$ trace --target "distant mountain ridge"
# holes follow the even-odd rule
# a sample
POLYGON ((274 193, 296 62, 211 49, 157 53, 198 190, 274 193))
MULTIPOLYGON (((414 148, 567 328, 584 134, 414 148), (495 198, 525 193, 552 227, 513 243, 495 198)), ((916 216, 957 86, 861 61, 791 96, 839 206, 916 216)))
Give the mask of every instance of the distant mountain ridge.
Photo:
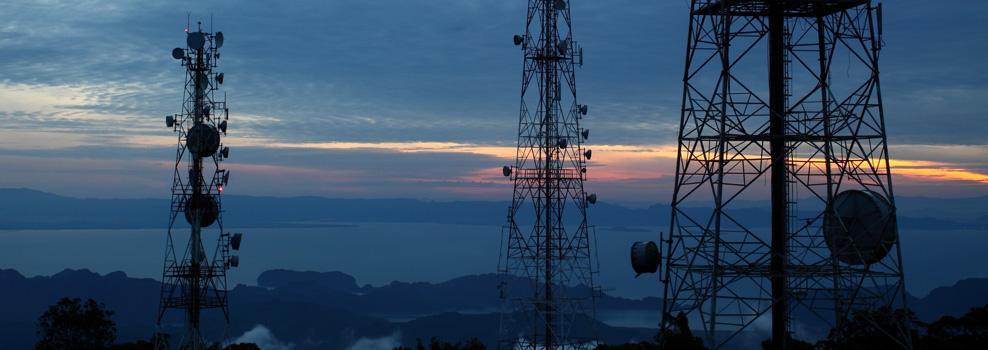
MULTIPOLYGON (((493 275, 466 276, 435 284, 396 282, 380 287, 363 286, 355 290, 355 278, 340 272, 302 272, 283 270, 272 270, 261 274, 258 287, 239 285, 231 290, 229 302, 234 316, 229 335, 236 336, 260 324, 270 329, 279 339, 296 344, 296 349, 344 349, 360 338, 376 338, 402 334, 405 341, 411 344, 417 336, 426 339, 432 336, 453 340, 463 340, 474 336, 492 345, 496 337, 499 299, 496 290, 498 279, 493 275), (408 320, 388 321, 388 314, 405 316, 408 320)), ((84 270, 67 270, 51 276, 26 277, 14 270, 0 270, 0 311, 0 342, 4 349, 30 349, 34 339, 34 322, 45 309, 62 297, 92 298, 104 303, 115 312, 114 319, 118 326, 119 338, 124 341, 148 338, 154 330, 160 285, 156 280, 130 278, 120 271, 103 275, 84 270)), ((614 342, 648 338, 655 331, 647 329, 623 328, 597 324, 603 339, 614 342)), ((650 298, 636 300, 604 296, 598 304, 598 308, 617 309, 656 309, 659 299, 650 298)), ((182 315, 173 311, 163 322, 165 326, 180 324, 182 315)), ((211 326, 206 331, 217 335, 221 330, 211 326)), ((215 317, 203 324, 217 324, 215 317)), ((589 327, 590 319, 585 319, 582 327, 589 327)))
MULTIPOLYGON (((482 201, 429 201, 409 199, 338 199, 318 197, 264 197, 225 195, 224 204, 226 222, 233 227, 319 227, 364 222, 501 225, 508 202, 482 201)), ((7 189, 0 191, 0 229, 117 229, 160 228, 168 225, 168 199, 96 199, 67 197, 29 189, 7 189)), ((901 226, 916 229, 988 229, 988 217, 975 209, 988 207, 988 196, 963 199, 940 199, 900 197, 898 201, 901 214, 899 220, 901 226)), ((630 208, 599 201, 592 209, 592 222, 597 225, 612 226, 639 226, 660 227, 668 223, 670 211, 667 205, 656 204, 646 208, 630 208)), ((760 202, 750 202, 749 207, 733 208, 734 215, 752 225, 765 224, 769 214, 768 207, 760 202)), ((178 225, 186 225, 180 219, 178 225)))
MULTIPOLYGON (((475 336, 491 345, 494 340, 498 322, 496 306, 499 302, 495 286, 498 280, 494 275, 470 275, 439 283, 396 282, 380 287, 358 286, 354 277, 341 272, 324 272, 271 270, 260 274, 257 287, 239 285, 231 291, 230 302, 233 319, 229 333, 233 337, 261 324, 271 330, 279 340, 296 344, 296 350, 317 349, 344 349, 361 338, 379 338, 400 334, 405 344, 411 344, 418 337, 426 339, 432 336, 455 341, 475 336), (388 320, 388 314, 405 315, 407 320, 388 320)), ((145 339, 153 332, 160 284, 152 279, 130 278, 120 271, 102 275, 85 270, 66 270, 51 276, 26 277, 14 270, 0 270, 0 320, 0 343, 7 349, 29 349, 33 346, 35 319, 49 306, 62 297, 94 298, 113 310, 121 341, 145 339)), ((931 321, 943 315, 959 316, 972 307, 988 304, 988 278, 964 279, 951 286, 938 288, 923 298, 911 298, 910 306, 923 321, 931 321)), ((651 328, 626 328, 598 324, 601 339, 609 343, 648 339, 656 332, 651 328)), ((660 300, 652 297, 638 300, 604 296, 597 304, 598 310, 658 310, 660 300)), ((172 312, 163 324, 174 326, 181 323, 180 315, 172 312)), ((757 346, 758 336, 753 336, 751 346, 757 346)), ((206 324, 216 324, 216 318, 206 324)))

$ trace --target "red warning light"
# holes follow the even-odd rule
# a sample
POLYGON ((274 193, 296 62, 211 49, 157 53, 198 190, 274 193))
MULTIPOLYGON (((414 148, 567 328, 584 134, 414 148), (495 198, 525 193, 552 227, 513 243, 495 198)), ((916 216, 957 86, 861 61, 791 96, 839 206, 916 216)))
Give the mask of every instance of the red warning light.
POLYGON ((223 186, 222 185, 218 185, 217 187, 217 191, 221 193, 222 193, 223 189, 223 186))
POLYGON ((184 28, 184 32, 188 33, 189 31, 189 29, 188 28, 184 28))

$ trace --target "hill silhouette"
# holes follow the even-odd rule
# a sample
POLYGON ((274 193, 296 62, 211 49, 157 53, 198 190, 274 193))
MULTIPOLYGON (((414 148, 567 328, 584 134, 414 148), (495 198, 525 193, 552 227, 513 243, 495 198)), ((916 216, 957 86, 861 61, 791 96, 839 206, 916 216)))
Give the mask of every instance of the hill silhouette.
MULTIPOLYGON (((282 341, 296 344, 296 349, 345 348, 362 338, 400 337, 408 345, 416 338, 436 337, 461 341, 473 336, 489 344, 495 340, 500 301, 496 292, 497 276, 491 274, 466 276, 439 283, 395 282, 382 286, 358 286, 354 277, 341 272, 324 272, 271 270, 260 274, 257 286, 237 285, 229 295, 233 322, 227 334, 235 336, 262 324, 282 341)), ((51 276, 26 277, 13 270, 0 270, 0 310, 0 343, 11 349, 30 349, 34 340, 34 320, 50 305, 63 297, 94 298, 115 312, 113 318, 119 329, 119 339, 124 341, 148 338, 153 331, 160 284, 154 279, 132 278, 119 271, 103 275, 84 270, 65 270, 51 276)), ((943 315, 960 316, 971 307, 988 304, 988 279, 965 279, 951 286, 938 288, 924 298, 913 298, 911 306, 923 321, 932 321, 943 315)), ((651 338, 655 329, 614 327, 597 323, 601 339, 610 343, 620 343, 651 338)), ((598 301, 598 309, 657 311, 661 301, 656 298, 630 299, 605 296, 598 301)), ((180 320, 174 313, 164 324, 178 324, 180 320)), ((207 331, 217 334, 224 330, 207 327, 207 331)), ((590 320, 583 320, 583 327, 590 327, 590 320)))
MULTIPOLYGON (((500 225, 508 202, 484 201, 428 201, 409 199, 348 199, 313 197, 265 197, 226 195, 224 199, 225 220, 237 227, 315 227, 339 225, 354 222, 465 224, 500 225)), ((89 229, 160 228, 167 226, 168 199, 98 199, 69 197, 28 189, 0 188, 0 208, 6 215, 0 217, 0 229, 89 229)), ((899 224, 912 229, 988 229, 988 217, 976 209, 988 207, 988 197, 980 197, 957 199, 899 197, 896 202, 900 211, 899 224)), ((610 226, 643 226, 660 227, 668 222, 670 211, 667 205, 657 204, 644 208, 630 208, 599 201, 593 208, 593 224, 610 226)), ((748 226, 768 225, 764 218, 770 217, 768 202, 753 201, 734 209, 734 216, 743 219, 748 226)), ((806 211, 800 217, 810 217, 816 214, 806 211)))

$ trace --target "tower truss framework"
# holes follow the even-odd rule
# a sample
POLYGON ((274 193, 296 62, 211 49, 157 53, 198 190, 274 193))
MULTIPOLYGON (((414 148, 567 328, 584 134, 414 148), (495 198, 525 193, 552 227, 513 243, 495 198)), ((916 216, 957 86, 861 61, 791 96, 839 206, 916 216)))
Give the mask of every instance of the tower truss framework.
POLYGON ((583 148, 590 131, 580 127, 581 120, 587 113, 587 106, 577 103, 575 69, 583 63, 582 50, 573 39, 570 2, 565 0, 530 0, 527 5, 526 34, 514 36, 514 42, 524 53, 517 151, 515 165, 504 167, 504 174, 513 181, 513 199, 507 214, 507 223, 502 228, 502 243, 499 271, 504 278, 500 288, 503 305, 499 335, 499 349, 592 349, 594 341, 595 298, 599 293, 593 279, 597 271, 592 253, 593 226, 588 224, 587 207, 596 201, 596 196, 585 194, 586 167, 592 151, 583 148))
MULTIPOLYGON (((693 0, 691 4, 671 227, 664 237, 664 303, 661 327, 669 331, 681 311, 702 331, 707 347, 720 348, 745 331, 755 331, 754 323, 771 321, 773 349, 783 349, 792 329, 814 323, 836 328, 856 310, 905 307, 905 292, 878 69, 881 46, 881 5, 868 0, 693 0), (870 261, 872 250, 861 241, 844 244, 832 237, 847 237, 851 224, 836 210, 834 198, 848 191, 867 193, 891 208, 875 230, 896 234, 880 243, 886 253, 870 261), (760 220, 744 201, 768 199, 772 204, 771 220, 760 220)), ((886 334, 903 348, 912 348, 903 324, 886 334)))
POLYGON ((196 28, 187 28, 186 48, 176 48, 172 53, 173 58, 180 60, 186 72, 182 113, 166 116, 166 124, 178 135, 162 283, 157 321, 158 333, 155 338, 155 348, 160 350, 169 349, 174 345, 183 350, 199 350, 220 342, 225 336, 206 337, 204 328, 225 330, 230 318, 228 305, 227 270, 239 265, 239 257, 231 253, 239 249, 242 235, 224 231, 222 200, 221 194, 229 179, 229 171, 222 167, 222 163, 229 155, 229 148, 222 144, 221 137, 226 135, 229 113, 225 97, 218 92, 223 82, 224 74, 215 72, 223 43, 223 32, 203 32, 201 21, 196 28), (170 337, 175 334, 164 322, 167 310, 180 310, 184 317, 184 326, 176 342, 170 337), (202 319, 205 310, 219 310, 225 322, 222 327, 204 327, 202 319), (217 242, 211 253, 206 250, 204 243, 213 234, 217 242), (187 239, 183 249, 175 243, 187 239))

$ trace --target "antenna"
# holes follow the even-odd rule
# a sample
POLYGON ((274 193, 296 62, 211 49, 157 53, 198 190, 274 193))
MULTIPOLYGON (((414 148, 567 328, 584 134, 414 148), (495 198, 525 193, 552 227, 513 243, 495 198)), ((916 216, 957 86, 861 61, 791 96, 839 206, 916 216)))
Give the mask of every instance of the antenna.
MULTIPOLYGON (((241 233, 232 234, 224 231, 221 191, 229 180, 229 172, 220 165, 229 155, 229 148, 221 144, 227 129, 227 105, 224 92, 222 98, 216 92, 222 83, 223 74, 215 75, 216 84, 210 81, 219 56, 218 50, 223 40, 222 33, 202 32, 201 21, 197 29, 186 28, 186 47, 173 49, 171 57, 181 60, 186 72, 182 113, 166 116, 166 125, 179 134, 172 187, 171 205, 159 307, 157 316, 158 332, 154 337, 156 350, 172 349, 169 338, 181 339, 180 349, 203 350, 222 341, 225 336, 207 337, 202 329, 215 327, 203 327, 201 316, 205 311, 214 309, 222 312, 227 326, 230 322, 227 300, 227 270, 239 266, 239 257, 230 253, 240 249, 243 237, 241 233), (168 337, 169 330, 163 329, 162 321, 168 310, 181 310, 186 319, 181 337, 168 337), (202 244, 209 235, 215 235, 218 244, 211 257, 202 244), (188 239, 184 249, 176 249, 175 240, 188 239), (208 337, 218 341, 207 342, 208 337), (182 219, 188 226, 181 224, 182 219)), ((191 13, 187 17, 190 23, 191 13)))
MULTIPOLYGON (((674 334, 677 320, 689 316, 711 349, 730 347, 731 340, 758 322, 771 322, 771 349, 786 349, 794 314, 815 318, 806 322, 838 329, 856 310, 905 307, 902 260, 896 228, 892 182, 879 80, 878 55, 881 41, 874 28, 882 16, 870 0, 815 1, 773 0, 692 0, 679 143, 679 153, 669 233, 662 236, 665 263, 660 278, 664 286, 661 335, 674 334), (761 199, 769 193, 772 213, 763 218, 749 217, 738 202, 761 199), (831 75, 834 70, 856 72, 857 76, 831 75), (747 72, 766 72, 762 77, 752 76, 747 72)), ((912 348, 907 325, 897 324, 883 332, 903 348, 912 348)))
POLYGON ((522 103, 520 115, 517 157, 513 166, 503 166, 501 173, 514 183, 513 201, 508 211, 507 222, 502 228, 502 252, 498 270, 503 279, 498 288, 504 305, 499 332, 499 349, 590 349, 596 346, 596 332, 584 323, 595 318, 595 299, 601 294, 594 283, 596 251, 592 245, 595 228, 588 224, 587 208, 597 201, 597 195, 585 193, 586 168, 591 153, 582 145, 589 135, 579 124, 588 110, 576 100, 575 76, 577 45, 573 42, 569 2, 565 0, 529 0, 526 34, 512 36, 512 43, 524 52, 522 103))

